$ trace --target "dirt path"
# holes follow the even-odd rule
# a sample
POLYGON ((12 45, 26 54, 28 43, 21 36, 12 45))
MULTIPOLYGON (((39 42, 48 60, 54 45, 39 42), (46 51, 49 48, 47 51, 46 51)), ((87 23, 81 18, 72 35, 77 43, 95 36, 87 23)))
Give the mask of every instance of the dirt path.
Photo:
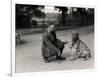
MULTIPOLYGON (((16 57, 16 72, 19 73, 29 72, 50 71, 63 70, 78 69, 92 68, 94 63, 94 59, 93 57, 89 60, 88 61, 84 61, 81 59, 76 60, 74 61, 70 61, 68 57, 70 52, 70 50, 67 46, 66 44, 63 54, 64 57, 65 55, 66 59, 67 60, 60 62, 55 60, 49 63, 44 63, 41 55, 41 44, 42 34, 32 34, 30 35, 24 35, 23 34, 22 39, 24 42, 22 44, 17 46, 16 49, 16 53, 15 51, 16 57)), ((87 27, 75 29, 68 30, 58 31, 57 34, 58 38, 63 39, 61 40, 66 40, 70 41, 71 37, 71 31, 78 31, 80 33, 80 37, 83 42, 85 42, 90 49, 92 53, 93 56, 94 48, 94 31, 93 26, 89 26, 91 27, 87 27)))

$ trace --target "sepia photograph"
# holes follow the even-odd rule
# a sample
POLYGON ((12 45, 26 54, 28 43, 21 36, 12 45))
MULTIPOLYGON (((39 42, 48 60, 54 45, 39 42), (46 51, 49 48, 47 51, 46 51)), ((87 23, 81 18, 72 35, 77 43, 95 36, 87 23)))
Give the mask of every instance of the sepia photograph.
POLYGON ((94 44, 95 18, 95 8, 85 7, 78 7, 72 6, 74 7, 66 6, 59 6, 43 5, 23 4, 17 4, 19 3, 15 4, 15 73, 20 73, 39 72, 53 71, 74 70, 93 69, 94 67, 94 44))

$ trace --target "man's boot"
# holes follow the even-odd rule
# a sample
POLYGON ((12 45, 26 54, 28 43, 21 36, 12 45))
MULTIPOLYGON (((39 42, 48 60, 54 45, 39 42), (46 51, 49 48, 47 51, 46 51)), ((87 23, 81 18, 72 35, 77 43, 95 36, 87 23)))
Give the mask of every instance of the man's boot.
POLYGON ((60 56, 56 56, 56 59, 59 60, 65 60, 67 58, 60 56))

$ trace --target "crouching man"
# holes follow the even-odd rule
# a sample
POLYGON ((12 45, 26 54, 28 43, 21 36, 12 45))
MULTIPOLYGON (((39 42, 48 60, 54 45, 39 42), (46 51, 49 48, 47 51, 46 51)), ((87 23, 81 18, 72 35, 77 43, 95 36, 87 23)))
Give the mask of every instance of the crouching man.
POLYGON ((59 40, 59 38, 58 40, 56 36, 54 24, 51 24, 44 33, 42 37, 42 54, 43 58, 46 63, 50 62, 49 58, 53 56, 56 56, 56 59, 59 60, 65 60, 65 57, 62 57, 61 54, 63 53, 64 45, 64 44, 68 43, 67 42, 59 40))

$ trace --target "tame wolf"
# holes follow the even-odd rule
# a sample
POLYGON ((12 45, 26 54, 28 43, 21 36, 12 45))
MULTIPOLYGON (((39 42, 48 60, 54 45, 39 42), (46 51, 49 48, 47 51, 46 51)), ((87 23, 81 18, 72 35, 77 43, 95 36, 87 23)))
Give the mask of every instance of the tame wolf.
POLYGON ((79 58, 84 58, 82 59, 87 60, 91 58, 91 54, 90 50, 86 44, 82 41, 81 41, 79 37, 79 33, 77 32, 72 32, 72 39, 70 49, 71 47, 73 54, 74 52, 73 59, 73 60, 79 58))

